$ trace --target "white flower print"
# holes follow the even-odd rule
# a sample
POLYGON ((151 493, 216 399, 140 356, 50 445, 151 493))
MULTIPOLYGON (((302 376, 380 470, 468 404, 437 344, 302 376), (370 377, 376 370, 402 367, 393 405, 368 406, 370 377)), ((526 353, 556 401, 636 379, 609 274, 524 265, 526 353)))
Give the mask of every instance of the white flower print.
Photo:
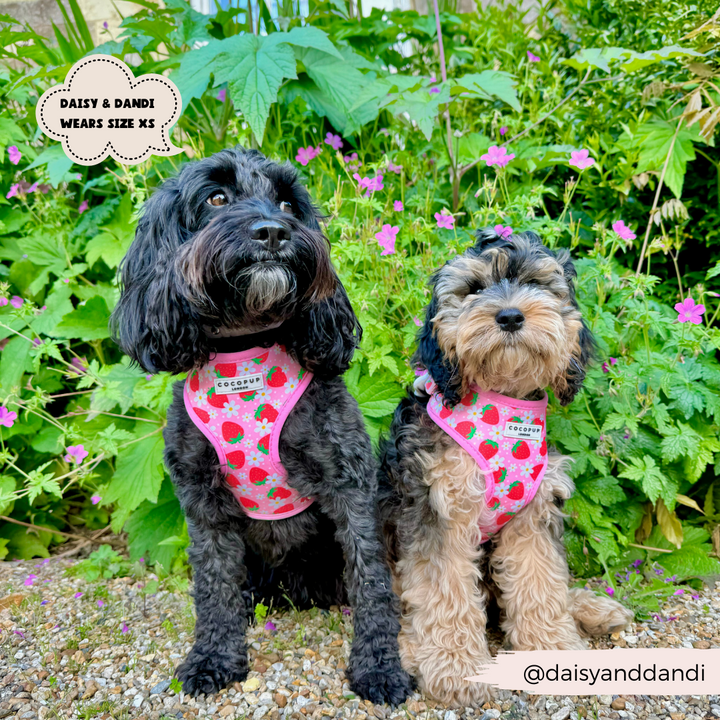
POLYGON ((538 463, 542 463, 543 459, 543 456, 538 453, 537 453, 535 457, 535 462, 538 463))
POLYGON ((499 427, 495 426, 488 430, 487 438, 491 440, 496 442, 500 442, 503 436, 502 431, 499 427))
POLYGON ((285 373, 289 372, 290 369, 289 366, 290 365, 284 364, 280 366, 282 371, 285 373))
POLYGON ((511 414, 511 410, 508 408, 504 406, 500 406, 500 416, 503 417, 507 416, 511 414))
POLYGON ((496 490, 495 494, 499 496, 499 497, 503 497, 507 495, 509 492, 510 488, 504 484, 503 485, 498 487, 496 490))
POLYGON ((214 410, 210 410, 208 413, 209 417, 212 419, 216 419, 217 417, 217 412, 214 410))
POLYGON ((266 481, 266 485, 271 488, 279 485, 282 483, 282 479, 281 475, 277 473, 273 473, 268 475, 266 481))
POLYGON ((251 466, 255 466, 260 464, 267 458, 264 454, 257 450, 252 450, 246 454, 246 462, 251 466))
POLYGON ((204 402, 205 398, 205 393, 201 392, 203 391, 199 391, 194 394, 193 400, 195 404, 200 405, 204 402))
POLYGON ((477 422, 477 420, 481 419, 482 415, 482 410, 474 406, 467 411, 467 418, 472 421, 477 422))
POLYGON ((258 390, 256 395, 256 399, 262 402, 270 399, 271 395, 269 389, 263 388, 265 389, 258 390))
POLYGON ((496 455, 488 461, 490 466, 492 470, 497 470, 502 467, 504 467, 505 462, 503 457, 499 455, 496 455))
POLYGON ((532 464, 530 463, 524 463, 521 467, 520 473, 522 477, 530 477, 530 476, 532 469, 532 464))
POLYGON ((272 425, 267 419, 263 419, 256 422, 255 431, 264 435, 268 433, 271 429, 272 425))
POLYGON ((523 423, 531 423, 534 418, 534 413, 528 410, 523 410, 518 414, 523 423))
POLYGON ((238 374, 241 374, 253 372, 258 366, 250 360, 241 362, 238 366, 238 374))
POLYGON ((509 442, 503 442, 502 445, 502 449, 506 451, 510 449, 511 445, 511 443, 509 442))
POLYGON ((244 496, 250 496, 255 489, 254 487, 245 484, 241 484, 241 485, 235 488, 236 492, 244 496))
POLYGON ((238 415, 239 407, 235 401, 228 401, 223 405, 222 412, 228 417, 233 417, 238 415))
POLYGON ((510 511, 515 513, 521 510, 524 506, 524 502, 522 499, 513 502, 510 508, 510 511))
POLYGON ((517 467, 518 466, 514 463, 513 462, 508 468, 511 473, 513 473, 516 471, 517 467))
POLYGON ((279 398, 275 400, 272 400, 270 404, 271 404, 273 408, 277 409, 281 408, 284 402, 282 399, 279 398))
POLYGON ((458 421, 457 420, 455 416, 450 416, 446 421, 448 425, 448 426, 453 428, 456 427, 458 421))
POLYGON ((242 418, 245 422, 250 423, 254 418, 252 413, 248 412, 248 413, 243 414, 242 418))
POLYGON ((254 439, 250 437, 245 437, 242 442, 242 443, 245 447, 250 448, 254 447, 255 445, 254 439))
POLYGON ((269 501, 269 507, 274 510, 279 508, 289 503, 291 498, 270 498, 269 501))
POLYGON ((297 378, 291 378, 286 382, 284 386, 286 395, 292 393, 298 386, 298 382, 297 378))

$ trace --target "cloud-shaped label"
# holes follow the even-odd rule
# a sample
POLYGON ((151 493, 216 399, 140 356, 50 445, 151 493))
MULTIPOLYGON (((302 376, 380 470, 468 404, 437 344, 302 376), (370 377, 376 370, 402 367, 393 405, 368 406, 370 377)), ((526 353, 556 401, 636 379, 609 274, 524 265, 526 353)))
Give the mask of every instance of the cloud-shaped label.
POLYGON ((36 109, 36 118, 43 132, 50 137, 61 142, 65 153, 77 163, 86 166, 98 164, 109 155, 121 163, 131 165, 141 163, 152 155, 172 156, 183 151, 170 142, 168 132, 180 116, 182 105, 181 96, 174 83, 161 75, 148 74, 136 79, 130 68, 122 61, 110 56, 93 55, 85 58, 73 65, 63 84, 51 88, 42 95, 36 109))

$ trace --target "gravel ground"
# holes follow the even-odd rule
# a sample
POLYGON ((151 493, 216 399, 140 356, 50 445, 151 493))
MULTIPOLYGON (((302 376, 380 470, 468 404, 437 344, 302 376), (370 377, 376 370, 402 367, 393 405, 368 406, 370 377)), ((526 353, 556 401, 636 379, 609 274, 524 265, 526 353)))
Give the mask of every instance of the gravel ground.
MULTIPOLYGON (((249 633, 252 670, 247 680, 213 696, 192 699, 170 687, 174 669, 190 649, 194 617, 188 593, 161 590, 155 596, 143 596, 142 584, 131 577, 89 583, 63 572, 73 561, 61 558, 39 562, 0 562, 0 718, 45 719, 55 718, 164 720, 201 717, 279 720, 313 718, 408 718, 454 720, 464 717, 491 720, 523 717, 580 720, 584 718, 693 720, 720 716, 720 695, 671 697, 641 696, 548 697, 501 691, 495 701, 475 710, 449 710, 417 693, 397 709, 361 701, 351 693, 344 675, 349 650, 351 622, 348 610, 270 613, 273 629, 254 624, 249 633)), ((635 624, 630 631, 593 643, 597 647, 720 647, 720 586, 702 591, 694 601, 689 594, 672 598, 663 613, 675 621, 635 624)))

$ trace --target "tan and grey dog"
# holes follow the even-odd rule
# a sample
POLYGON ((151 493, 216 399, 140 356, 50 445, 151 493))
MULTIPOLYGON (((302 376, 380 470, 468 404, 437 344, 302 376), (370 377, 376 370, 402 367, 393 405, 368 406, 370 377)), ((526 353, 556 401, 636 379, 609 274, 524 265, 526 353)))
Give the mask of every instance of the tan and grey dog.
MULTIPOLYGON (((481 543, 480 529, 490 513, 485 494, 486 484, 494 481, 470 454, 428 415, 429 396, 421 391, 411 394, 398 406, 388 439, 382 447, 383 513, 396 590, 402 605, 400 648, 403 667, 415 676, 423 692, 448 705, 465 706, 486 702, 491 693, 486 685, 464 681, 488 661, 486 605, 491 594, 497 599, 507 643, 515 650, 586 649, 584 637, 612 632, 627 626, 633 615, 614 600, 582 589, 568 590, 569 573, 563 543, 563 503, 575 489, 566 472, 567 459, 543 449, 548 466, 535 494, 487 543, 481 543)), ((575 270, 568 252, 548 250, 533 232, 500 238, 491 230, 479 231, 475 246, 446 264, 431 277, 433 295, 420 336, 415 360, 429 373, 448 410, 465 398, 472 387, 523 400, 539 400, 549 386, 563 405, 569 404, 582 385, 594 342, 575 300, 575 270)))

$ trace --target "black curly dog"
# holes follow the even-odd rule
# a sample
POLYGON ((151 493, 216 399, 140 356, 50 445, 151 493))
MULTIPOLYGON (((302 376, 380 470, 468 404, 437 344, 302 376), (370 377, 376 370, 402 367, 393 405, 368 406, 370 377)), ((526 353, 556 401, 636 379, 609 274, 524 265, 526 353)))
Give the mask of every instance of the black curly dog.
POLYGON ((256 151, 234 149, 185 166, 177 177, 166 181, 147 201, 133 242, 121 267, 122 295, 113 316, 113 330, 121 347, 146 371, 180 373, 205 364, 214 352, 230 352, 282 343, 314 377, 284 425, 278 450, 292 488, 316 501, 298 516, 271 521, 249 519, 228 489, 215 451, 185 412, 180 381, 167 417, 165 459, 189 527, 197 617, 194 648, 176 673, 190 694, 210 693, 247 676, 248 668, 246 634, 248 604, 259 601, 324 607, 349 601, 354 610, 354 634, 348 672, 352 690, 375 703, 405 701, 412 684, 400 665, 398 647, 398 602, 394 595, 380 535, 376 504, 376 464, 359 409, 342 380, 362 332, 344 289, 332 266, 317 212, 291 166, 274 163, 256 151))

